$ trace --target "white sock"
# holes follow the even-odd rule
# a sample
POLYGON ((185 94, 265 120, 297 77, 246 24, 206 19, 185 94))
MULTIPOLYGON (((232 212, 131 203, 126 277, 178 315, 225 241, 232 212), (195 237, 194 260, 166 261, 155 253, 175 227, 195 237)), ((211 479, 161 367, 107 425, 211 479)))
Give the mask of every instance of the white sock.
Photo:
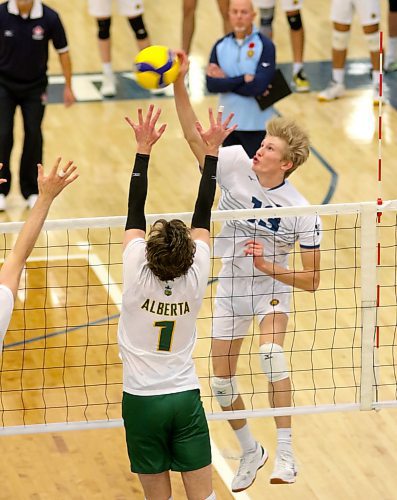
POLYGON ((293 75, 296 75, 302 68, 303 70, 303 63, 301 62, 294 62, 293 65, 293 75))
POLYGON ((342 84, 344 83, 345 71, 345 69, 337 69, 333 68, 332 71, 332 77, 333 81, 338 82, 336 83, 342 84))
POLYGON ((256 442, 252 435, 248 426, 248 424, 245 425, 245 426, 237 430, 235 430, 236 435, 239 441, 243 454, 249 453, 255 451, 256 447, 256 442))
POLYGON ((278 428, 277 431, 277 451, 283 451, 292 452, 292 433, 291 428, 278 428))
POLYGON ((389 37, 388 40, 386 55, 387 59, 391 62, 397 60, 397 37, 389 37))
POLYGON ((374 70, 372 72, 372 83, 374 87, 379 85, 379 79, 380 71, 374 70))
POLYGON ((103 63, 102 66, 103 70, 103 74, 107 76, 113 76, 112 63, 110 62, 106 63, 103 63))

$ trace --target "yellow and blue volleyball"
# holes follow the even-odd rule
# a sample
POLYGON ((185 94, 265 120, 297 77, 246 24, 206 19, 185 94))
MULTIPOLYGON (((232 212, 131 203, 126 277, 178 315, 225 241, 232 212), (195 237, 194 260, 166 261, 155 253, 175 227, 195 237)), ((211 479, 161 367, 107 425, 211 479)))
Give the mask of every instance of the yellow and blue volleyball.
POLYGON ((174 82, 178 77, 180 65, 177 56, 167 46, 148 46, 138 53, 134 61, 135 73, 137 83, 142 87, 146 89, 156 89, 163 88, 174 82))

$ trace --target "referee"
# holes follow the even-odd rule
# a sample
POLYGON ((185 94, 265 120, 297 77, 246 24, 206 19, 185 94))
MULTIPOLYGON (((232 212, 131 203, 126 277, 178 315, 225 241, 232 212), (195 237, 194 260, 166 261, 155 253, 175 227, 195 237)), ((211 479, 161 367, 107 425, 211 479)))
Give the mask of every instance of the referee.
POLYGON ((11 186, 10 158, 13 145, 13 126, 16 107, 20 106, 23 118, 25 135, 20 166, 20 190, 30 209, 35 203, 38 195, 37 174, 37 164, 42 163, 43 140, 41 128, 47 97, 46 91, 48 82, 47 77, 48 47, 50 39, 58 53, 65 79, 64 102, 66 106, 72 105, 75 100, 71 86, 71 64, 65 32, 57 12, 43 4, 41 0, 10 0, 0 5, 0 116, 1 120, 0 135, 0 162, 3 163, 2 175, 8 182, 0 185, 0 211, 6 210, 6 198, 11 186))

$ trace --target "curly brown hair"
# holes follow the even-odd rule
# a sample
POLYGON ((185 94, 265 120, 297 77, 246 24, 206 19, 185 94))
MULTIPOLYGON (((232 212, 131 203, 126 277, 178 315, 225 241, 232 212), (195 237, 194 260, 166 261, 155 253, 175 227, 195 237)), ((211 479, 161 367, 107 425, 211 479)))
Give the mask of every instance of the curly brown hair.
POLYGON ((161 219, 155 222, 150 230, 146 247, 146 255, 149 269, 162 281, 169 281, 186 274, 193 263, 196 247, 194 242, 191 238, 190 231, 183 221, 175 219, 168 221, 161 219))

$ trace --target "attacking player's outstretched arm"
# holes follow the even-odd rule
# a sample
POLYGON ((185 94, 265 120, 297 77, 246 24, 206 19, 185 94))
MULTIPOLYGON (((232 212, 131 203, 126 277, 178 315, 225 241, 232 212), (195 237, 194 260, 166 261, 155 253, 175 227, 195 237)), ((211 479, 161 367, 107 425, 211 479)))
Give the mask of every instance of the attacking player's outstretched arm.
POLYGON ((61 169, 60 166, 61 158, 58 158, 47 177, 44 173, 44 169, 42 165, 38 164, 38 181, 39 195, 37 200, 17 239, 13 249, 7 257, 0 271, 0 283, 6 286, 11 290, 15 298, 18 288, 21 274, 26 261, 34 246, 41 230, 51 205, 56 196, 68 185, 74 181, 78 176, 75 172, 76 168, 72 161, 67 162, 61 169))
POLYGON ((188 143, 190 148, 197 159, 201 168, 203 167, 205 154, 205 144, 197 129, 196 130, 197 117, 192 107, 185 84, 185 77, 189 68, 189 64, 188 57, 185 52, 179 50, 175 50, 180 62, 180 70, 179 75, 174 84, 174 89, 175 103, 179 121, 181 125, 185 139, 188 143))
POLYGON ((166 128, 166 124, 162 125, 156 130, 157 121, 161 113, 160 107, 153 115, 154 106, 150 105, 147 113, 144 118, 142 108, 138 108, 138 123, 134 122, 131 118, 125 117, 126 120, 133 130, 137 145, 135 161, 130 183, 128 203, 128 212, 123 245, 124 249, 131 240, 138 238, 144 238, 146 231, 146 221, 144 209, 146 200, 148 185, 148 180, 147 173, 152 146, 160 139, 166 128))
POLYGON ((237 125, 229 126, 234 114, 230 114, 222 123, 222 112, 218 111, 216 120, 214 117, 213 111, 210 107, 209 116, 210 126, 208 130, 204 131, 200 123, 196 121, 195 127, 203 143, 203 149, 205 154, 204 165, 194 212, 192 220, 192 229, 191 233, 192 239, 199 239, 205 241, 208 245, 210 242, 210 229, 211 209, 214 199, 216 188, 216 174, 219 148, 229 134, 236 129, 237 125))

